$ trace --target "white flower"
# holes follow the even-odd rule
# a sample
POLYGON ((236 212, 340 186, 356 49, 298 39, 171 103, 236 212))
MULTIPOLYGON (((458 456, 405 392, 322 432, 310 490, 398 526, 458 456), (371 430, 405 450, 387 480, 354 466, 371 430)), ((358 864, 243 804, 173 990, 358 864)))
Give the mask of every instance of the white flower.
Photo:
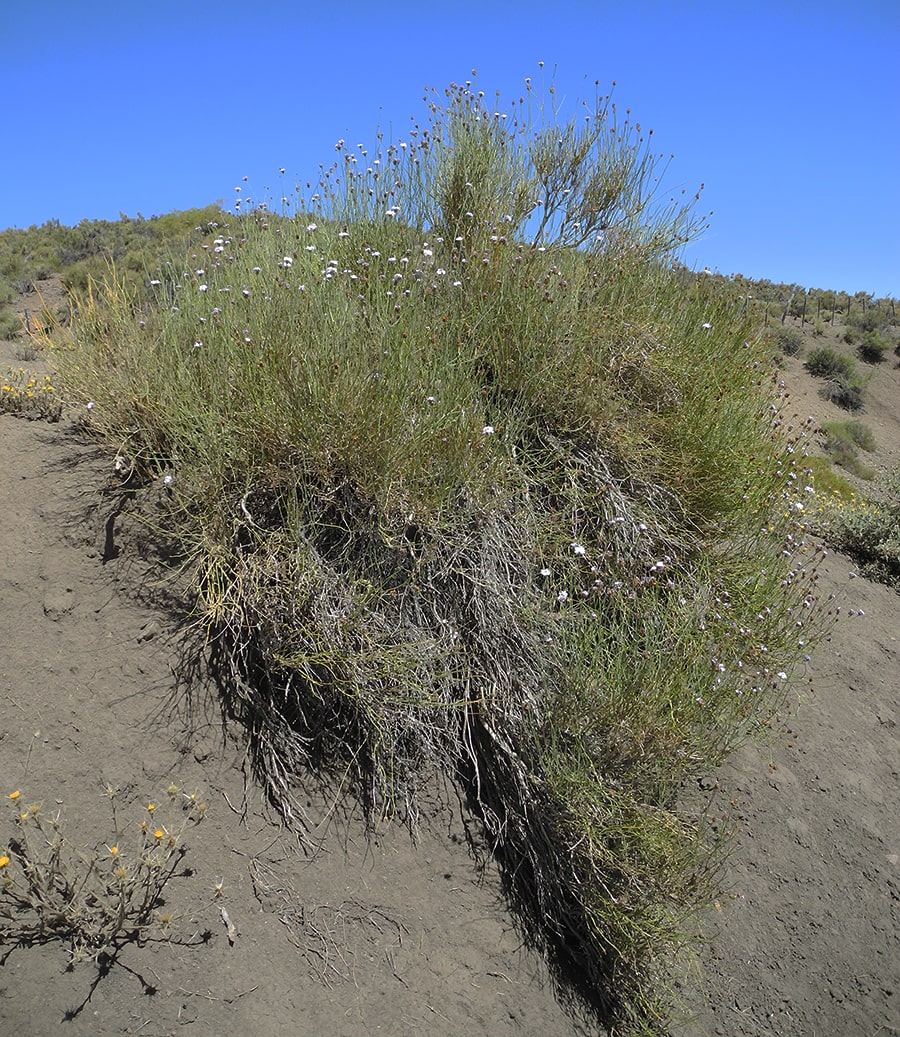
POLYGON ((199 285, 198 290, 202 293, 204 293, 208 291, 208 287, 206 284, 203 284, 199 285))
POLYGON ((586 554, 586 548, 582 545, 576 542, 572 542, 571 546, 573 550, 576 555, 585 556, 586 554))
POLYGON ((313 232, 317 229, 317 224, 313 222, 309 224, 308 224, 307 228, 306 228, 308 232, 312 233, 313 232))
POLYGON ((95 405, 96 404, 92 401, 91 401, 86 404, 86 409, 90 410, 94 409, 95 405))
POLYGON ((543 577, 549 577, 551 574, 551 570, 545 567, 540 570, 540 575, 543 577))
POLYGON ((162 282, 158 279, 153 279, 149 282, 151 286, 159 286, 162 282))
POLYGON ((167 474, 164 478, 163 481, 165 485, 171 485, 173 481, 173 477, 171 474, 167 474))
POLYGON ((483 435, 493 435, 495 430, 493 426, 489 425, 485 425, 482 430, 483 435))
POLYGON ((283 266, 287 268, 291 268, 293 263, 293 259, 289 256, 284 256, 282 262, 283 266))
POLYGON ((709 322, 705 322, 700 326, 704 329, 708 330, 712 328, 712 324, 709 322))
POLYGON ((785 671, 778 671, 775 676, 780 679, 782 680, 786 680, 787 679, 787 675, 785 671))
POLYGON ((568 593, 566 590, 562 590, 558 593, 557 598, 558 602, 565 602, 568 598, 568 593))

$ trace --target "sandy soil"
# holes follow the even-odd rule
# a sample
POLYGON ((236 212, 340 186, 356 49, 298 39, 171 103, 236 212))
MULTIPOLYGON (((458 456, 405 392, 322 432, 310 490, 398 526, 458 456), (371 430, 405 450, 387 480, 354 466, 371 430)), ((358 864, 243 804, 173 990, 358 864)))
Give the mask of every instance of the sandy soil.
MULTIPOLYGON (((561 1035, 584 1032, 557 995, 542 959, 523 945, 491 865, 479 869, 471 854, 465 816, 450 791, 437 789, 432 813, 415 847, 404 830, 387 827, 367 842, 360 819, 310 795, 312 854, 269 813, 248 772, 239 731, 229 729, 208 686, 176 678, 190 622, 165 608, 142 527, 130 513, 109 457, 81 439, 70 419, 54 426, 0 415, 0 811, 0 843, 12 833, 12 811, 25 802, 63 811, 63 831, 73 844, 104 853, 113 836, 106 786, 117 787, 120 816, 135 830, 149 800, 176 812, 164 790, 172 783, 208 803, 205 819, 185 833, 185 870, 165 887, 170 935, 124 945, 113 961, 67 969, 67 950, 58 944, 0 949, 0 1033, 93 1035, 257 1032, 274 1035, 461 1034, 561 1035), (238 930, 230 942, 222 907, 238 930)), ((856 576, 849 560, 832 554, 821 578, 842 614, 829 640, 816 651, 799 708, 764 745, 744 748, 706 782, 739 826, 717 911, 704 920, 706 960, 695 984, 682 992, 693 1018, 676 1029, 684 1035, 868 1035, 900 1033, 900 595, 856 576)), ((870 410, 862 415, 885 446, 878 456, 886 465, 900 446, 895 408, 900 372, 883 364, 870 388, 870 410)), ((794 360, 784 372, 796 389, 797 413, 831 416, 794 360)), ((0 370, 13 361, 9 345, 0 348, 0 370)))

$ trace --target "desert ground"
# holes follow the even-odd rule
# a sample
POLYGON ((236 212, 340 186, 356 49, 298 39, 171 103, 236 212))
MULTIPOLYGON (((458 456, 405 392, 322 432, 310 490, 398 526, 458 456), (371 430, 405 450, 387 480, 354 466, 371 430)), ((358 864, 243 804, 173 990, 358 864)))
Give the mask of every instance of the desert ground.
MULTIPOLYGON (((185 645, 199 633, 168 595, 147 517, 153 506, 124 488, 110 454, 82 437, 75 413, 54 424, 0 414, 0 823, 0 851, 14 832, 14 814, 28 804, 59 813, 67 842, 103 859, 113 844, 112 805, 118 812, 123 860, 151 801, 155 818, 175 824, 192 794, 206 806, 202 821, 186 826, 183 865, 165 887, 167 924, 94 963, 71 966, 60 941, 0 947, 0 1034, 140 1035, 254 1033, 271 1035, 456 1034, 562 1035, 595 1032, 571 1010, 537 952, 525 945, 491 864, 479 854, 478 829, 450 789, 435 785, 433 806, 415 844, 403 827, 384 825, 369 838, 354 805, 308 792, 309 829, 301 838, 278 822, 254 782, 240 730, 227 721, 203 672, 184 672, 185 645)), ((838 617, 780 722, 699 783, 736 832, 715 909, 702 919, 701 957, 679 990, 685 1013, 672 1030, 684 1036, 890 1035, 900 1024, 900 595, 859 575, 852 561, 831 551, 821 569, 820 586, 838 617)), ((892 358, 876 370, 861 419, 873 428, 879 447, 873 463, 886 469, 900 462, 900 371, 892 358)), ((845 415, 819 398, 800 358, 787 358, 782 374, 792 394, 787 409, 819 419, 845 415)), ((0 370, 17 365, 21 342, 0 344, 0 370)))

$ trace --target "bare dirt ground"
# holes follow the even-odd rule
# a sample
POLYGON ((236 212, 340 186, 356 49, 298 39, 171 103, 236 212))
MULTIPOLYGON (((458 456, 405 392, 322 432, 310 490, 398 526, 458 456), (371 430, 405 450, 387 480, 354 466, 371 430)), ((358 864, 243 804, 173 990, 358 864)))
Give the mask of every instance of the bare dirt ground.
MULTIPOLYGON (((135 832, 149 802, 178 815, 184 796, 194 793, 207 805, 204 821, 186 830, 184 867, 164 888, 170 924, 100 963, 69 967, 61 943, 0 947, 0 1034, 149 1035, 249 1032, 277 1035, 456 1034, 565 1035, 584 1031, 558 998, 542 959, 522 944, 492 868, 478 869, 470 853, 465 815, 449 790, 440 793, 415 847, 404 830, 386 826, 369 842, 360 820, 310 795, 315 853, 306 852, 268 809, 248 772, 240 732, 229 728, 209 686, 177 679, 189 620, 163 608, 143 529, 129 512, 109 457, 81 438, 69 416, 57 425, 0 416, 0 852, 14 831, 12 816, 27 803, 62 812, 63 832, 71 843, 104 858, 114 837, 106 788, 118 788, 118 813, 127 833, 135 832), (237 929, 229 940, 222 907, 237 929)), ((765 744, 743 748, 709 782, 738 828, 717 911, 704 920, 706 957, 696 983, 682 992, 692 1017, 676 1030, 684 1035, 887 1035, 900 1030, 900 595, 857 576, 850 560, 831 554, 820 577, 842 617, 812 659, 799 706, 765 744)), ((900 459, 896 405, 900 374, 891 361, 876 372, 862 419, 873 427, 880 448, 875 461, 886 466, 900 459)), ((797 359, 784 368, 799 415, 831 416, 797 359)), ((13 344, 0 345, 0 371, 15 363, 13 344)))

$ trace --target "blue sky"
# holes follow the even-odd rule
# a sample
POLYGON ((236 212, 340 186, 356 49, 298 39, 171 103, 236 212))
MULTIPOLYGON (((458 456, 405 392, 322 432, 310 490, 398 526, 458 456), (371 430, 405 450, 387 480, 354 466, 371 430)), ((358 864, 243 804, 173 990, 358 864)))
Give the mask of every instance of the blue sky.
POLYGON ((675 155, 665 182, 672 190, 706 185, 701 208, 713 210, 710 229, 684 256, 689 265, 817 287, 900 296, 900 5, 894 0, 776 0, 695 2, 520 2, 309 3, 184 0, 138 4, 123 0, 43 0, 39 5, 0 0, 0 97, 4 97, 4 186, 0 196, 0 228, 164 212, 232 200, 245 175, 256 198, 306 180, 333 159, 336 139, 372 144, 377 128, 403 134, 411 116, 424 116, 423 88, 463 81, 477 68, 480 88, 509 100, 522 92, 524 78, 555 69, 558 94, 574 114, 577 102, 616 80, 616 103, 653 132, 658 150, 675 155))

